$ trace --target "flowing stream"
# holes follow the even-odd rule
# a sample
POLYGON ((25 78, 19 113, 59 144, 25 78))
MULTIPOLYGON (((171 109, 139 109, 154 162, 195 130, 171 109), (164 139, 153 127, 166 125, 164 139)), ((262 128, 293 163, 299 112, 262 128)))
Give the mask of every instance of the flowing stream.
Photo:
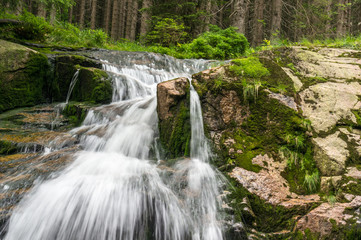
POLYGON ((149 53, 127 53, 100 51, 94 56, 104 61, 103 67, 113 79, 113 100, 111 104, 93 108, 89 112, 82 126, 72 130, 71 134, 78 137, 83 150, 74 154, 72 163, 64 170, 51 179, 37 184, 33 189, 19 204, 10 218, 6 240, 111 240, 121 239, 128 240, 139 239, 176 240, 193 239, 215 240, 224 238, 222 215, 219 211, 220 200, 219 195, 220 180, 217 173, 209 163, 210 151, 203 130, 202 113, 199 97, 191 85, 190 107, 191 111, 191 158, 180 160, 173 166, 162 168, 156 139, 158 135, 158 119, 156 109, 156 86, 160 82, 178 77, 189 77, 193 74, 209 67, 210 62, 199 60, 177 60, 173 58, 149 53))

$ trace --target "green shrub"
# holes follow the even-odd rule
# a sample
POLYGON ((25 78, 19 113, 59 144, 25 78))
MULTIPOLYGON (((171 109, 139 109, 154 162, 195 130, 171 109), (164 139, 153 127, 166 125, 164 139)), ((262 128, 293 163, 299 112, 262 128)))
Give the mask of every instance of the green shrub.
POLYGON ((184 51, 192 52, 196 58, 215 59, 228 59, 243 55, 249 46, 249 44, 247 40, 243 34, 238 33, 234 27, 230 27, 223 30, 217 26, 211 24, 210 31, 202 34, 197 38, 190 43, 180 49, 184 51))
POLYGON ((17 37, 21 39, 31 40, 35 40, 44 41, 46 37, 53 29, 52 25, 48 23, 45 19, 38 17, 37 17, 30 13, 25 10, 24 11, 24 12, 19 18, 20 21, 24 23, 17 25, 13 26, 13 30, 17 37))

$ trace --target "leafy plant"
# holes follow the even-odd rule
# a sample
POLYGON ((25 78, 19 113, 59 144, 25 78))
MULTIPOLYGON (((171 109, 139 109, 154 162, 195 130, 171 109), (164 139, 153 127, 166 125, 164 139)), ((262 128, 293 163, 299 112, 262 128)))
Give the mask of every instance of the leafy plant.
POLYGON ((319 172, 317 170, 311 174, 308 173, 308 171, 306 171, 304 182, 304 185, 310 193, 312 193, 316 191, 318 187, 320 180, 319 176, 319 172))

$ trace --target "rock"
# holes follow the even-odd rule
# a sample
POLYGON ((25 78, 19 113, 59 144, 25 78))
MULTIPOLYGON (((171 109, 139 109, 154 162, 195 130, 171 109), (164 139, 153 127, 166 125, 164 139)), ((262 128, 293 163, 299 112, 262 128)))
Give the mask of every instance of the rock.
POLYGON ((347 143, 340 138, 339 137, 340 131, 335 133, 324 138, 314 138, 313 142, 315 146, 314 151, 314 158, 319 169, 324 176, 333 176, 340 175, 345 171, 347 157, 349 156, 349 152, 347 149, 347 143))
POLYGON ((18 44, 12 43, 0 39, 0 112, 17 107, 28 106, 32 106, 46 101, 49 96, 48 89, 50 85, 48 81, 48 76, 50 67, 46 56, 38 52, 18 44))
POLYGON ((101 70, 102 66, 100 62, 78 55, 62 55, 55 58, 55 75, 53 91, 53 100, 65 102, 69 89, 70 83, 73 78, 75 73, 79 70, 78 78, 71 94, 70 101, 88 101, 98 103, 110 103, 112 99, 112 85, 109 77, 107 73, 101 70))
POLYGON ((306 215, 299 220, 296 225, 296 229, 303 231, 308 229, 315 233, 320 233, 322 237, 330 235, 335 223, 338 226, 346 225, 348 220, 358 220, 360 216, 355 211, 354 216, 344 212, 347 209, 358 209, 361 205, 361 196, 357 196, 349 203, 335 203, 333 206, 328 203, 324 203, 319 206, 311 211, 306 215))
POLYGON ((302 89, 303 84, 299 78, 293 74, 291 70, 288 68, 284 68, 286 67, 282 68, 284 71, 290 78, 293 82, 294 83, 294 87, 297 92, 302 89))
POLYGON ((296 64, 295 66, 300 73, 302 75, 306 77, 321 77, 326 79, 330 79, 339 81, 343 81, 345 79, 361 79, 361 72, 358 64, 361 64, 361 60, 355 58, 341 57, 346 53, 350 53, 349 50, 330 49, 324 48, 317 52, 315 51, 306 50, 300 47, 292 47, 292 51, 289 56, 290 58, 295 59, 296 64))
POLYGON ((274 160, 266 155, 259 155, 252 160, 253 165, 254 164, 260 165, 263 169, 257 173, 237 167, 233 169, 234 170, 228 174, 233 178, 234 178, 245 188, 250 192, 258 196, 262 199, 274 205, 280 205, 289 208, 308 205, 320 201, 319 196, 315 195, 304 196, 295 194, 290 192, 288 182, 281 176, 281 172, 285 170, 286 164, 285 162, 281 163, 274 160))
POLYGON ((270 91, 268 92, 271 94, 267 95, 271 98, 277 99, 281 103, 286 106, 296 111, 298 111, 298 107, 293 97, 290 97, 282 94, 274 93, 270 91))
POLYGON ((178 101, 185 98, 188 90, 189 90, 189 82, 187 78, 179 78, 177 79, 168 81, 158 84, 157 88, 158 110, 158 115, 159 119, 164 120, 174 116, 174 112, 170 111, 172 107, 178 104, 178 101))
POLYGON ((360 179, 361 181, 361 171, 359 170, 355 167, 351 167, 347 168, 347 170, 345 176, 350 177, 356 179, 360 179))
POLYGON ((336 189, 339 187, 342 177, 343 176, 334 176, 332 177, 321 177, 321 184, 320 182, 321 187, 321 191, 327 193, 336 189))
POLYGON ((160 140, 164 149, 166 150, 166 154, 171 158, 175 158, 189 155, 190 128, 189 95, 189 89, 190 85, 187 78, 180 78, 160 83, 157 87, 157 98, 158 104, 157 109, 159 121, 160 140))
POLYGON ((327 82, 314 85, 305 90, 300 93, 303 115, 310 120, 313 128, 317 133, 322 132, 327 132, 342 119, 348 120, 356 124, 356 119, 354 115, 351 111, 353 109, 360 109, 361 105, 361 102, 358 97, 361 92, 361 86, 358 82, 344 83, 327 82))

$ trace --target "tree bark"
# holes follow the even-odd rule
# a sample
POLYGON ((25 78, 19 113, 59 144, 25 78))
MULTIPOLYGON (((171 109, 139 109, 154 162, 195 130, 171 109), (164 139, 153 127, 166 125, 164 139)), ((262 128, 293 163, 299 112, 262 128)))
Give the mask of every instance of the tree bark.
POLYGON ((263 14, 264 4, 264 0, 255 0, 254 15, 253 24, 252 45, 255 46, 260 44, 261 43, 262 43, 263 38, 264 18, 263 14))
POLYGON ((345 33, 345 10, 344 8, 345 0, 338 0, 337 18, 336 33, 337 37, 340 37, 344 35, 345 33))
POLYGON ((271 29, 271 41, 280 37, 281 23, 282 18, 282 14, 283 0, 273 0, 272 3, 272 10, 271 29))
POLYGON ((213 1, 210 0, 206 1, 206 5, 205 9, 206 15, 204 20, 205 24, 204 27, 203 32, 209 31, 209 27, 211 20, 211 14, 212 6, 212 2, 213 1))
POLYGON ((118 6, 119 8, 119 4, 118 0, 114 0, 113 3, 112 21, 111 32, 111 36, 113 40, 118 40, 118 34, 119 16, 119 11, 118 6))
POLYGON ((120 0, 119 14, 119 18, 118 31, 119 38, 125 38, 126 23, 127 11, 128 10, 126 6, 127 2, 126 0, 120 0))
POLYGON ((57 13, 55 4, 53 4, 51 5, 50 14, 50 23, 53 24, 55 23, 56 17, 56 13, 57 13))
POLYGON ((145 36, 149 29, 149 25, 150 17, 149 7, 151 7, 151 1, 149 0, 143 0, 143 2, 142 6, 143 12, 141 14, 141 19, 140 32, 140 36, 145 36))
POLYGON ((111 2, 110 0, 106 0, 105 5, 106 9, 105 10, 103 22, 103 27, 105 31, 105 32, 109 34, 110 17, 111 9, 111 2))
POLYGON ((85 0, 81 0, 80 2, 79 11, 79 24, 80 28, 83 28, 84 27, 85 13, 85 4, 86 4, 85 0))
POLYGON ((73 19, 73 7, 71 6, 68 11, 68 22, 71 23, 72 23, 73 19))
POLYGON ((132 13, 130 29, 130 34, 129 39, 134 41, 136 37, 136 29, 138 18, 138 1, 134 1, 132 5, 131 11, 132 13))
POLYGON ((43 17, 45 20, 46 16, 46 6, 43 2, 39 2, 38 5, 37 15, 40 17, 43 17))
POLYGON ((233 8, 234 10, 232 17, 232 26, 236 27, 237 28, 239 33, 245 34, 246 28, 246 18, 245 20, 247 9, 247 0, 235 0, 233 8))
POLYGON ((91 5, 91 29, 96 29, 97 9, 97 0, 92 0, 91 5))
POLYGON ((325 6, 325 11, 327 15, 327 17, 325 25, 325 36, 327 37, 331 37, 331 16, 332 6, 331 8, 332 1, 326 1, 325 6))
POLYGON ((131 28, 132 20, 131 20, 133 16, 131 15, 133 15, 132 6, 132 0, 127 0, 126 7, 126 11, 127 13, 126 18, 125 33, 125 37, 126 39, 130 39, 131 28))

